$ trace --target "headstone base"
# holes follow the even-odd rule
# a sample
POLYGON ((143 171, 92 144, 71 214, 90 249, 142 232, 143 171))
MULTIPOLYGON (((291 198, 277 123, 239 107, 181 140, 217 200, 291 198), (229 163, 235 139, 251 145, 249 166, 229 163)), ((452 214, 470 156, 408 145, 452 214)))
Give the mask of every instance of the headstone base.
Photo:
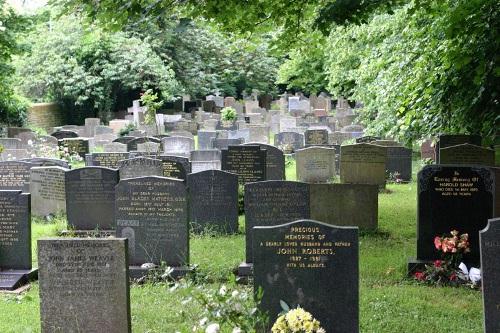
POLYGON ((10 270, 0 271, 0 291, 13 291, 25 285, 30 281, 38 279, 38 268, 30 270, 10 270))
POLYGON ((246 277, 253 276, 253 263, 249 263, 243 262, 239 265, 238 270, 238 276, 241 277, 246 277))
POLYGON ((116 233, 115 230, 62 230, 59 235, 65 237, 81 237, 86 238, 90 237, 95 238, 107 238, 111 236, 115 237, 116 233))
MULTIPOLYGON (((142 268, 139 266, 129 266, 129 275, 130 279, 135 280, 142 278, 147 275, 150 271, 154 270, 156 268, 142 268)), ((170 275, 171 278, 176 279, 183 277, 188 273, 192 271, 192 268, 188 266, 181 266, 179 267, 172 267, 173 270, 170 275)))
POLYGON ((413 275, 417 272, 421 272, 425 270, 426 269, 425 265, 432 265, 432 261, 425 260, 421 260, 414 258, 410 258, 408 261, 408 277, 413 277, 413 275))

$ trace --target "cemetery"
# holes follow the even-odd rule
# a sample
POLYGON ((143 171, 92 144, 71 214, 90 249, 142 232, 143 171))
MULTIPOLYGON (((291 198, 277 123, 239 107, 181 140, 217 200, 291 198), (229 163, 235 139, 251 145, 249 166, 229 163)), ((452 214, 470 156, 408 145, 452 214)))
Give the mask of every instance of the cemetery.
POLYGON ((486 0, 468 5, 462 0, 453 4, 472 21, 461 21, 451 9, 451 0, 419 7, 411 1, 384 5, 336 2, 226 1, 185 2, 149 1, 134 3, 122 0, 105 4, 88 0, 26 1, 0 1, 0 48, 0 128, 0 332, 114 332, 221 333, 500 332, 500 149, 497 94, 498 58, 490 58, 500 47, 487 33, 481 34, 476 13, 489 10, 491 22, 500 22, 499 12, 486 0), (459 44, 470 24, 488 47, 459 44), (473 67, 476 59, 468 55, 471 47, 485 52, 479 58, 497 68, 473 67), (437 84, 426 80, 431 75, 422 68, 435 66, 437 84), (400 53, 417 54, 413 68, 400 53), (421 36, 429 36, 438 47, 429 48, 421 36), (427 63, 438 52, 442 65, 427 63), (421 45, 406 40, 408 33, 421 45), (439 39, 445 29, 448 41, 439 39), (422 24, 422 17, 434 25, 422 24))

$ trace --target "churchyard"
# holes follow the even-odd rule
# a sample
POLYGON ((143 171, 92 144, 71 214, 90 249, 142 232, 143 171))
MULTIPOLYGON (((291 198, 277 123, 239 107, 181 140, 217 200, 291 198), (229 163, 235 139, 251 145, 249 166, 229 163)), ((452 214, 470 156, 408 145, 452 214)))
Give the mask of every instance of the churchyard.
POLYGON ((333 100, 325 95, 283 95, 276 99, 269 95, 252 95, 243 100, 211 94, 202 100, 185 98, 156 113, 152 123, 146 123, 147 109, 136 100, 123 119, 114 119, 104 126, 98 118, 86 118, 84 125, 66 125, 52 128, 48 136, 23 128, 6 128, 1 139, 0 192, 0 332, 234 332, 269 332, 281 312, 301 307, 315 317, 326 332, 404 332, 431 331, 496 332, 499 328, 499 223, 499 169, 493 148, 483 147, 480 135, 443 134, 409 147, 392 139, 366 135, 355 117, 363 109, 350 107, 345 99, 333 100))

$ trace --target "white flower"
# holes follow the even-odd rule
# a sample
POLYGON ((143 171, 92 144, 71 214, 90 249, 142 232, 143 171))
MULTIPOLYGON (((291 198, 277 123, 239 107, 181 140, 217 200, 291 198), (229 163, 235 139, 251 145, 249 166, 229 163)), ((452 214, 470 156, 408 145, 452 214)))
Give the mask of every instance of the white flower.
POLYGON ((226 295, 227 291, 227 289, 225 285, 223 285, 220 287, 219 294, 223 296, 226 295))
POLYGON ((233 327, 232 333, 243 333, 243 332, 239 327, 235 327, 234 329, 233 327))
POLYGON ((208 319, 209 318, 205 317, 203 318, 199 321, 199 325, 201 326, 205 326, 207 324, 208 320, 208 319))
POLYGON ((236 290, 234 290, 231 295, 233 297, 237 297, 239 294, 240 293, 236 290))
POLYGON ((218 333, 220 331, 220 327, 219 324, 214 323, 212 324, 211 324, 206 328, 205 333, 218 333))
POLYGON ((29 140, 27 141, 28 145, 33 145, 33 141, 31 140, 29 140))

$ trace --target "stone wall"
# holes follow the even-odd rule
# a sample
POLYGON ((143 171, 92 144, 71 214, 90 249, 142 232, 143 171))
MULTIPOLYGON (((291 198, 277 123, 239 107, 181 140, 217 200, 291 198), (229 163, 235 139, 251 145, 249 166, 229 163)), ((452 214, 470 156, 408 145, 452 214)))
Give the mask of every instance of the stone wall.
POLYGON ((28 115, 27 120, 29 125, 43 128, 49 131, 52 127, 64 125, 65 120, 65 116, 63 111, 57 103, 33 103, 28 109, 28 115))

